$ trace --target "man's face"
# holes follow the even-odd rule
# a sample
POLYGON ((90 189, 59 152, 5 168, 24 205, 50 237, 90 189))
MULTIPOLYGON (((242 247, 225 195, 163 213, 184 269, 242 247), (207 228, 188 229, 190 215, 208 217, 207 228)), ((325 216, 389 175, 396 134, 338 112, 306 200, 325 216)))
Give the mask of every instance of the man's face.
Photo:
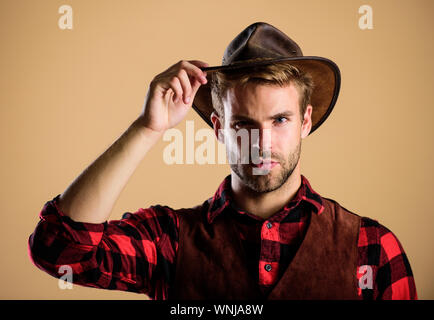
MULTIPOLYGON (((259 156, 260 164, 248 163, 230 163, 231 169, 237 175, 244 185, 256 192, 262 193, 273 191, 281 187, 289 178, 299 163, 301 148, 301 139, 308 135, 310 128, 309 124, 312 107, 308 106, 305 114, 308 118, 307 124, 302 127, 303 123, 300 113, 299 104, 299 92, 293 83, 287 86, 248 84, 245 88, 233 88, 228 91, 226 97, 223 101, 225 115, 223 129, 229 128, 238 131, 245 128, 250 134, 256 129, 260 139, 253 139, 249 133, 249 154, 256 146, 259 156), (263 174, 258 174, 258 169, 263 174)), ((227 153, 234 152, 240 154, 241 140, 232 135, 225 134, 225 142, 227 153)))

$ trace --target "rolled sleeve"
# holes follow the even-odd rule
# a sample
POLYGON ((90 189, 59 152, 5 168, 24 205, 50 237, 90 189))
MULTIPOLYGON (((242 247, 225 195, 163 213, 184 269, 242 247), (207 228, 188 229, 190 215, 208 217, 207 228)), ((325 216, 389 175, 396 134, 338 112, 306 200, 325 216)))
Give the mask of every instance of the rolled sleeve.
POLYGON ((104 233, 104 231, 107 227, 107 222, 101 223, 94 223, 76 222, 66 215, 59 209, 58 202, 60 194, 52 200, 46 203, 39 215, 40 220, 47 222, 47 229, 44 230, 47 236, 54 234, 65 239, 65 240, 72 241, 77 244, 92 246, 96 246, 100 243, 104 233))
POLYGON ((121 220, 113 220, 98 224, 79 222, 74 221, 60 210, 58 206, 59 195, 45 204, 39 215, 40 220, 34 231, 30 236, 28 244, 30 258, 38 268, 57 278, 61 276, 58 271, 63 264, 71 267, 73 272, 73 283, 86 286, 108 289, 128 291, 148 294, 151 298, 155 291, 162 293, 167 286, 166 280, 171 276, 162 272, 156 272, 157 267, 168 271, 173 266, 178 245, 178 223, 175 211, 167 207, 157 206, 139 210, 133 213, 126 213, 121 220), (153 276, 158 273, 158 280, 153 276))

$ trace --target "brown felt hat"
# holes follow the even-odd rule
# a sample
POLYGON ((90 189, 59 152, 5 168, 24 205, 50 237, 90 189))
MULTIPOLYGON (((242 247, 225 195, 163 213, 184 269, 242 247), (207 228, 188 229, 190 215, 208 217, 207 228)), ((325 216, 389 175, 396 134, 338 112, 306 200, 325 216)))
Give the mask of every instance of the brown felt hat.
MULTIPOLYGON (((285 34, 270 24, 262 22, 257 22, 249 26, 245 29, 232 40, 225 50, 221 66, 206 67, 201 69, 207 72, 207 76, 216 71, 228 71, 238 69, 245 69, 247 73, 251 67, 268 64, 276 62, 289 61, 300 70, 309 74, 313 78, 314 87, 311 98, 311 104, 313 108, 312 115, 312 127, 310 134, 316 130, 327 118, 331 112, 336 102, 339 93, 341 77, 338 66, 332 61, 326 58, 315 56, 304 56, 299 46, 285 34)), ((214 110, 211 95, 210 80, 206 84, 201 86, 195 96, 193 103, 193 107, 198 114, 212 127, 211 114, 214 110)))

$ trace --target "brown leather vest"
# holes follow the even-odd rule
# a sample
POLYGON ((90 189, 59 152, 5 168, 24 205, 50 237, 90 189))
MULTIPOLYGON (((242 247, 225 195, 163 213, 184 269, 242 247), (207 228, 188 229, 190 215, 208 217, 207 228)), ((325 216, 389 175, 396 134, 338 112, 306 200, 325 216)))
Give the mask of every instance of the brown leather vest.
POLYGON ((358 299, 357 291, 358 283, 356 276, 358 255, 357 244, 360 225, 360 217, 342 207, 334 200, 322 198, 325 209, 320 215, 312 213, 306 235, 294 258, 273 289, 266 298, 261 294, 257 280, 250 276, 246 266, 246 258, 236 228, 231 220, 229 211, 222 212, 210 225, 206 219, 206 205, 184 210, 180 213, 180 231, 174 284, 169 293, 169 299, 199 300, 204 299, 228 299, 232 300, 259 299, 358 299))

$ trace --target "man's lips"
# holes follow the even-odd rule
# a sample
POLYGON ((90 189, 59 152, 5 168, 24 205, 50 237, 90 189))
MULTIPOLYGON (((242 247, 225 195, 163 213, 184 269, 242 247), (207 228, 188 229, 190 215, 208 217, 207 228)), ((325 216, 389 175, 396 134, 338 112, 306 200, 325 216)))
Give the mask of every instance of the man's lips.
POLYGON ((252 166, 256 168, 270 170, 275 167, 275 166, 279 164, 279 162, 273 161, 264 161, 258 164, 256 164, 252 163, 252 166))

